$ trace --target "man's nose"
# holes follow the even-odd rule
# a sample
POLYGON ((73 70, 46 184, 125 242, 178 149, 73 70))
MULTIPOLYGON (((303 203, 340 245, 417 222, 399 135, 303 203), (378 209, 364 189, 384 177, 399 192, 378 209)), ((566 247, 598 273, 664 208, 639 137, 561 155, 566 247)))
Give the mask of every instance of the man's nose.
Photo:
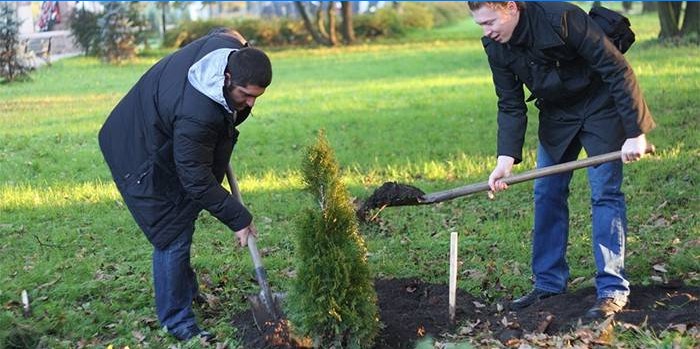
POLYGON ((256 98, 255 97, 251 97, 247 99, 246 104, 250 107, 252 108, 254 106, 256 98))

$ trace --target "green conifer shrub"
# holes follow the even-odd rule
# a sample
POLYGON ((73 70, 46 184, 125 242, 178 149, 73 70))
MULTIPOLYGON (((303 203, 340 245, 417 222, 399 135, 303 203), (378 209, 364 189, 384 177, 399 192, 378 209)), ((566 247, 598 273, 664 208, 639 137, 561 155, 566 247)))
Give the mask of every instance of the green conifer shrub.
POLYGON ((0 77, 9 82, 15 80, 22 78, 27 77, 32 67, 31 55, 27 53, 21 48, 19 36, 19 29, 20 23, 16 18, 14 3, 4 2, 0 4, 0 77))
POLYGON ((97 53, 99 44, 100 30, 98 23, 99 14, 88 11, 83 8, 78 8, 71 14, 70 29, 75 41, 83 50, 84 55, 94 54, 97 53))
POLYGON ((103 60, 109 63, 119 63, 134 57, 136 52, 134 32, 135 30, 129 18, 129 11, 126 4, 118 2, 109 2, 104 4, 104 13, 98 21, 100 28, 100 43, 101 47, 100 51, 103 60))
POLYGON ((366 257, 367 252, 364 240, 360 234, 355 213, 346 188, 341 181, 340 171, 329 143, 321 130, 315 144, 309 147, 303 160, 302 169, 306 190, 312 194, 314 201, 313 207, 304 212, 295 235, 296 249, 295 258, 297 273, 286 302, 288 316, 293 331, 298 335, 312 338, 317 348, 371 348, 379 329, 377 298, 366 257))

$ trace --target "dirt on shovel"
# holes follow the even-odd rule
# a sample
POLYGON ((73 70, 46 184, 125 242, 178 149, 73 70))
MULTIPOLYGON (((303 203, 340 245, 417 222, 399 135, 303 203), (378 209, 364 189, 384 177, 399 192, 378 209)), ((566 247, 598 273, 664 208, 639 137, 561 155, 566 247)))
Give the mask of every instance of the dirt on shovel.
POLYGON ((393 182, 386 182, 373 192, 369 198, 360 205, 357 211, 357 215, 361 222, 371 221, 370 212, 374 209, 382 209, 388 206, 414 205, 419 204, 419 198, 425 195, 425 192, 414 186, 393 182))

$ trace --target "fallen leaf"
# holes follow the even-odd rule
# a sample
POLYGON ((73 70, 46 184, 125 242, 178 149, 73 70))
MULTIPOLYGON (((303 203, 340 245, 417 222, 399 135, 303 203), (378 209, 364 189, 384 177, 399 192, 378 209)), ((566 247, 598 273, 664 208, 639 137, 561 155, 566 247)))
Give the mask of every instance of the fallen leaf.
POLYGON ((143 343, 146 337, 143 333, 137 330, 134 330, 133 332, 132 330, 132 334, 137 343, 143 343))
POLYGON ((574 279, 569 283, 573 286, 574 285, 576 285, 582 282, 587 278, 583 277, 578 277, 574 279))
POLYGON ((667 271, 665 267, 665 264, 656 264, 652 267, 655 271, 663 273, 667 273, 667 271))
POLYGON ((417 329, 417 334, 420 338, 421 337, 425 336, 426 332, 424 326, 420 325, 417 329))
POLYGON ((259 250, 262 257, 268 256, 270 254, 275 252, 280 249, 276 247, 266 247, 259 250))
POLYGON ((58 278, 52 281, 40 285, 35 289, 37 290, 41 290, 41 289, 49 287, 53 285, 58 282, 61 278, 60 275, 58 278))
POLYGON ((653 224, 654 227, 666 227, 670 225, 668 221, 664 218, 663 217, 656 219, 653 224))
POLYGON ((686 332, 687 328, 687 324, 677 324, 673 325, 673 324, 666 329, 668 330, 672 330, 676 331, 680 334, 684 334, 686 332))
POLYGON ((484 308, 485 306, 485 305, 477 301, 472 301, 472 302, 476 308, 484 308))
POLYGON ((203 295, 209 307, 213 308, 217 308, 220 303, 221 303, 220 298, 212 294, 208 293, 204 293, 203 295))
POLYGON ((297 274, 297 270, 291 267, 289 267, 282 270, 282 273, 285 277, 290 278, 295 278, 297 274))

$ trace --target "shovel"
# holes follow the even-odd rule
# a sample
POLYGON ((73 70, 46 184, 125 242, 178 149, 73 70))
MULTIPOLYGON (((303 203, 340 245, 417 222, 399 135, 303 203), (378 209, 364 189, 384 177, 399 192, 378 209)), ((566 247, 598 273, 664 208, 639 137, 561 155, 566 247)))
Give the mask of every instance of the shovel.
MULTIPOLYGON (((427 194, 415 187, 388 181, 375 191, 359 208, 357 214, 360 219, 366 219, 368 211, 375 208, 381 209, 391 206, 408 206, 434 204, 475 193, 490 190, 488 182, 482 182, 446 190, 427 194)), ((621 159, 621 150, 600 155, 533 170, 502 178, 501 181, 509 185, 526 181, 546 176, 574 170, 621 159)), ((654 145, 648 144, 645 154, 652 154, 656 151, 654 145)))
MULTIPOLYGON (((262 263, 261 257, 256 242, 256 237, 252 235, 248 235, 247 242, 251 255, 255 269, 256 278, 261 290, 259 294, 255 295, 249 295, 248 299, 251 306, 253 316, 257 327, 260 332, 265 333, 265 329, 269 327, 281 318, 280 301, 281 295, 272 293, 268 284, 266 271, 262 263)), ((232 194, 243 204, 243 201, 231 166, 227 164, 226 174, 232 194)))

